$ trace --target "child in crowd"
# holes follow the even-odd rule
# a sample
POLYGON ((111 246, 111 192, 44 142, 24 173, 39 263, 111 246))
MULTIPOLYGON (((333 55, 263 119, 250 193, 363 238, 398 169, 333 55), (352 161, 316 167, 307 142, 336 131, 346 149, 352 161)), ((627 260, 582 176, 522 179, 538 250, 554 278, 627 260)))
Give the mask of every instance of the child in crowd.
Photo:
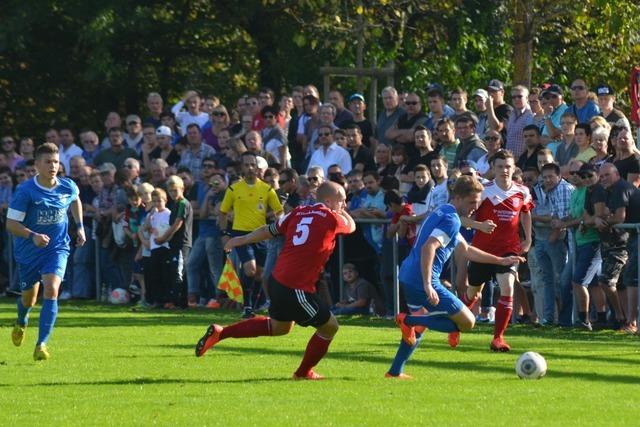
POLYGON ((140 194, 134 189, 128 189, 127 194, 128 204, 125 209, 123 221, 123 230, 126 236, 131 240, 132 244, 136 251, 136 255, 134 259, 133 268, 133 278, 138 282, 139 286, 140 301, 144 301, 145 295, 145 289, 143 271, 143 266, 139 255, 141 252, 141 246, 138 231, 146 216, 146 212, 144 208, 140 194))
POLYGON ((156 307, 170 307, 168 298, 168 294, 170 283, 168 279, 170 274, 168 266, 170 259, 170 251, 168 241, 162 241, 170 227, 170 219, 171 211, 166 208, 167 196, 165 191, 160 188, 155 188, 151 194, 153 209, 147 217, 145 224, 146 229, 150 235, 150 242, 149 246, 151 253, 149 263, 149 273, 146 277, 146 293, 147 301, 156 307))
POLYGON ((356 314, 367 315, 370 313, 370 304, 375 295, 375 290, 372 284, 364 279, 359 277, 359 273, 354 264, 346 263, 343 267, 343 277, 345 286, 345 299, 339 302, 332 308, 332 312, 337 315, 352 315, 356 314))
POLYGON ((141 282, 139 276, 135 276, 141 285, 141 295, 138 304, 138 308, 147 308, 150 306, 147 294, 147 284, 150 284, 149 275, 151 271, 150 262, 151 253, 150 244, 151 234, 149 229, 144 226, 151 212, 154 208, 152 201, 152 194, 154 187, 147 183, 142 183, 137 187, 137 191, 140 196, 142 205, 144 209, 144 217, 138 230, 138 237, 140 245, 134 261, 141 263, 143 272, 141 282))
POLYGON ((407 195, 407 201, 412 205, 414 213, 417 215, 424 213, 426 210, 426 201, 427 197, 434 186, 433 182, 430 178, 430 175, 427 166, 419 164, 414 167, 414 183, 407 195))

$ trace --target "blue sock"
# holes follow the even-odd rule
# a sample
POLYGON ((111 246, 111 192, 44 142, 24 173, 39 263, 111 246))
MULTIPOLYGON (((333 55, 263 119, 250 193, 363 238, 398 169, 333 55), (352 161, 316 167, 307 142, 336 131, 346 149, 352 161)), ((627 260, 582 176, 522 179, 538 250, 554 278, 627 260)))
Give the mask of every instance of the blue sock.
POLYGON ((17 324, 22 327, 23 327, 27 326, 28 322, 28 316, 32 308, 33 307, 26 307, 24 306, 22 301, 22 297, 18 297, 17 300, 17 324))
POLYGON ((39 335, 38 339, 37 344, 46 344, 51 333, 53 329, 56 319, 58 311, 58 301, 55 299, 44 299, 40 315, 39 330, 39 335))
POLYGON ((451 332, 458 331, 456 324, 449 318, 447 314, 428 314, 426 315, 413 315, 405 317, 405 324, 409 326, 423 326, 429 329, 442 332, 451 332))
POLYGON ((424 334, 420 334, 416 333, 416 344, 412 347, 410 346, 401 339, 400 344, 394 359, 388 373, 394 376, 397 376, 403 372, 405 364, 411 356, 414 351, 419 345, 424 334))

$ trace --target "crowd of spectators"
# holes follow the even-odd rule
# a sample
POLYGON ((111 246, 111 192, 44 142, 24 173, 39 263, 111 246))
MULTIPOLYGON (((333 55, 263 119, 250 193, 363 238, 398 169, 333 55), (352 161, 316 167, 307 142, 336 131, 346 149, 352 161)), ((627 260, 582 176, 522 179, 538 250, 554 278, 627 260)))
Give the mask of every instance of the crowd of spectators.
MULTIPOLYGON (((626 114, 616 108, 614 89, 602 83, 592 92, 583 78, 572 81, 566 103, 564 89, 555 83, 528 88, 519 84, 508 89, 497 79, 469 93, 459 87, 448 94, 438 85, 429 86, 424 94, 387 87, 381 91, 382 110, 375 121, 366 119, 367 99, 357 92, 346 97, 335 89, 323 101, 314 85, 298 86, 278 98, 269 87, 223 105, 218 98, 189 91, 170 109, 158 93, 148 94, 146 114, 108 112, 103 129, 76 129, 73 125, 51 128, 42 136, 3 135, 0 150, 0 202, 5 213, 15 187, 35 175, 33 148, 46 141, 60 148, 61 172, 79 184, 89 244, 72 251, 60 299, 90 299, 117 288, 130 289, 138 298, 138 305, 163 308, 204 306, 214 309, 227 301, 216 286, 224 261, 223 244, 232 232, 236 216, 252 215, 253 209, 232 209, 225 199, 230 187, 253 174, 276 192, 276 201, 260 200, 254 210, 271 222, 297 206, 315 203, 315 191, 325 179, 342 184, 348 192, 348 210, 355 219, 378 219, 380 223, 359 224, 357 232, 344 238, 345 265, 342 272, 335 253, 319 279, 319 291, 339 314, 393 314, 393 241, 398 236, 400 261, 409 251, 423 218, 448 200, 449 191, 459 175, 472 175, 483 181, 493 179, 492 156, 500 150, 510 150, 518 161, 515 180, 528 186, 534 199, 534 244, 520 270, 517 292, 517 322, 592 328, 592 324, 636 332, 638 290, 637 231, 613 226, 624 223, 640 223, 640 155, 626 114), (346 287, 339 290, 340 274, 346 287), (101 282, 96 286, 96 265, 101 282)), ((237 254, 233 257, 245 278, 251 278, 249 288, 243 283, 250 310, 266 306, 268 299, 261 285, 283 244, 276 242, 265 247, 265 256, 237 254)), ((17 277, 10 281, 10 242, 4 232, 2 273, 7 294, 17 290, 17 277)), ((446 272, 446 283, 459 292, 465 287, 464 261, 446 272)), ((492 322, 492 286, 486 287, 478 320, 492 322)), ((465 235, 492 231, 486 224, 477 223, 465 235)))

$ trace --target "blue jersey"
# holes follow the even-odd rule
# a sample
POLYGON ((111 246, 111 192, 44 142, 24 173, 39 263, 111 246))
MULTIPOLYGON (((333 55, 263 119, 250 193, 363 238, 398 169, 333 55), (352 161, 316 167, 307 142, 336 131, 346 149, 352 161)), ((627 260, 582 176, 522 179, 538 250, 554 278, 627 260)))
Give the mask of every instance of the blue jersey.
POLYGON ((463 238, 459 232, 461 225, 460 219, 454 207, 450 204, 445 204, 436 209, 424 222, 421 227, 413 247, 407 257, 403 262, 400 269, 399 280, 406 286, 418 289, 423 289, 423 280, 421 268, 421 254, 422 248, 429 238, 433 237, 439 240, 441 245, 436 251, 432 269, 432 283, 439 283, 439 278, 445 263, 449 258, 457 245, 463 238))
POLYGON ((70 205, 80 194, 77 186, 70 178, 56 178, 57 184, 52 188, 46 188, 37 183, 36 177, 26 181, 17 187, 8 209, 7 218, 20 222, 26 227, 36 233, 47 235, 50 239, 49 244, 43 248, 37 248, 31 240, 18 237, 14 238, 14 252, 16 261, 21 264, 33 264, 37 259, 57 251, 69 251, 70 238, 68 234, 68 222, 67 211, 70 205))

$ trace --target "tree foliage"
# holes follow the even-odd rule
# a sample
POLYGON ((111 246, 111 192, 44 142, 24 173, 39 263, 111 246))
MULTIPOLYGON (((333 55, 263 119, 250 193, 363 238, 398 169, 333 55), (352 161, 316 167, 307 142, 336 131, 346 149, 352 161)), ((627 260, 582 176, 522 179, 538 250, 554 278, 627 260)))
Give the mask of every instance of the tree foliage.
MULTIPOLYGON (((575 76, 583 76, 593 84, 605 82, 620 90, 626 87, 628 74, 635 58, 640 57, 640 7, 635 0, 444 0, 435 1, 401 0, 176 0, 168 3, 157 0, 88 0, 81 2, 66 0, 6 0, 0 3, 0 126, 4 133, 41 136, 47 127, 69 121, 75 128, 88 127, 99 129, 107 111, 143 112, 146 92, 159 91, 168 102, 176 101, 185 89, 196 88, 232 104, 234 97, 265 85, 281 91, 302 83, 320 83, 319 68, 323 65, 356 66, 360 40, 363 66, 395 64, 397 87, 421 91, 432 81, 449 88, 460 86, 470 90, 485 86, 489 78, 500 78, 508 84, 518 81, 533 82, 553 81, 566 86, 575 76)), ((334 79, 335 85, 347 92, 355 89, 354 79, 334 79)))

